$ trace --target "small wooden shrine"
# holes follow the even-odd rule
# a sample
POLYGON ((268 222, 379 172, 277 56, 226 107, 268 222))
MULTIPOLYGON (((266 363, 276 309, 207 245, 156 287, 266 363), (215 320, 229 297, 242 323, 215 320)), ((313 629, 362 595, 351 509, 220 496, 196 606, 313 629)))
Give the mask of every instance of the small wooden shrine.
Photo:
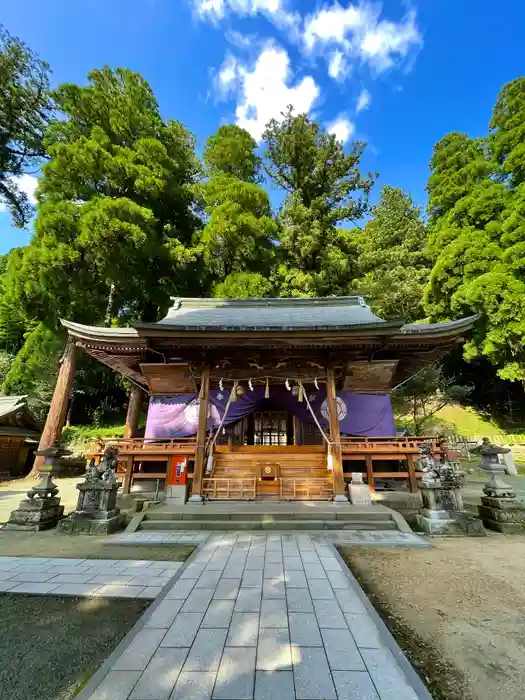
POLYGON ((29 470, 28 457, 31 451, 35 450, 41 434, 42 427, 27 405, 27 396, 0 396, 0 478, 8 478, 14 476, 22 476, 29 470))
MULTIPOLYGON (((156 323, 138 323, 126 328, 91 327, 63 320, 69 336, 41 443, 45 447, 58 438, 64 422, 74 376, 76 354, 80 349, 129 379, 135 385, 130 397, 125 439, 106 441, 118 445, 125 492, 136 479, 163 479, 169 496, 170 488, 191 482, 191 500, 207 498, 242 499, 345 499, 345 482, 353 471, 363 471, 371 491, 377 478, 405 478, 411 491, 416 489, 418 445, 424 438, 396 438, 389 396, 391 389, 446 353, 474 324, 476 316, 440 324, 410 324, 378 318, 360 296, 320 298, 223 299, 175 299, 165 318, 156 323), (138 420, 144 396, 150 399, 145 439, 136 438, 138 420)), ((105 447, 102 443, 93 454, 100 455, 105 447)))

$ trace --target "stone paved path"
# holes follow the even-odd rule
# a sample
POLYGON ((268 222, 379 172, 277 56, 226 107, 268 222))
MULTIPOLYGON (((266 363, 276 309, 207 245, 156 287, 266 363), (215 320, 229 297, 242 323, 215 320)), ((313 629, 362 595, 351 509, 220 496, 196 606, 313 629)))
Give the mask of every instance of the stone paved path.
MULTIPOLYGON (((409 547, 426 548, 431 546, 430 540, 415 534, 395 531, 378 531, 350 530, 316 532, 316 536, 323 538, 328 542, 344 545, 392 547, 409 547)), ((210 532, 181 532, 177 534, 158 531, 140 531, 129 533, 124 533, 107 540, 107 544, 140 544, 149 545, 183 543, 197 543, 206 541, 211 536, 210 532)), ((230 534, 224 531, 213 533, 217 535, 230 534)), ((247 534, 256 535, 255 531, 247 534)), ((261 534, 260 530, 256 533, 261 534)))
POLYGON ((155 598, 169 582, 181 566, 183 562, 136 560, 104 560, 61 558, 15 557, 0 557, 0 591, 13 593, 130 598, 155 598))
POLYGON ((133 631, 79 696, 78 700, 334 700, 421 700, 431 698, 418 683, 406 661, 393 652, 392 642, 367 608, 356 585, 345 572, 333 546, 321 535, 227 533, 223 535, 211 535, 181 571, 180 577, 166 589, 166 593, 139 621, 133 631))

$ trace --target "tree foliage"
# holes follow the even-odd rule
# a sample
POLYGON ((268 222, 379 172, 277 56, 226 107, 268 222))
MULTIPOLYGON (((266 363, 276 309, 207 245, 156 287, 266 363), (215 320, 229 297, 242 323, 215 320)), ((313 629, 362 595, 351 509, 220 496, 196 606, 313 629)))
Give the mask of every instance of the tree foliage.
POLYGON ((373 175, 362 176, 358 167, 364 147, 363 143, 353 142, 346 153, 342 143, 305 115, 294 115, 291 106, 280 120, 273 119, 269 122, 263 137, 266 144, 265 169, 269 177, 287 193, 279 215, 282 226, 279 251, 281 259, 276 271, 276 280, 282 296, 319 296, 345 294, 350 292, 355 268, 355 247, 349 232, 341 228, 342 224, 362 218, 369 210, 368 198, 374 179, 373 175))
POLYGON ((441 143, 456 143, 455 155, 446 159, 446 168, 437 156, 448 150, 438 144, 431 165, 435 168, 429 182, 429 192, 432 221, 429 251, 435 260, 425 295, 425 306, 432 319, 442 320, 478 312, 482 317, 475 335, 465 346, 465 356, 471 359, 483 354, 496 366, 502 378, 525 381, 525 280, 524 276, 525 228, 523 223, 525 214, 524 149, 521 136, 525 128, 525 79, 519 79, 504 86, 496 103, 488 137, 475 142, 463 136, 458 143, 458 135, 448 135, 441 143), (453 190, 454 196, 436 197, 436 193, 453 190))
POLYGON ((423 290, 428 277, 428 256, 425 250, 427 239, 426 227, 421 218, 420 209, 415 206, 411 198, 400 189, 387 186, 383 188, 379 202, 373 209, 371 218, 364 228, 354 230, 354 237, 358 251, 357 268, 357 277, 354 283, 355 288, 366 294, 374 309, 382 318, 401 318, 408 322, 420 319, 424 316, 422 305, 423 290))
POLYGON ((392 404, 394 409, 406 414, 411 418, 414 434, 421 435, 428 427, 430 419, 440 410, 448 405, 464 401, 473 388, 455 383, 453 379, 445 376, 441 368, 434 365, 430 365, 412 377, 404 384, 392 392, 392 404))
POLYGON ((11 36, 0 24, 0 201, 6 204, 10 212, 15 226, 22 227, 27 224, 33 212, 28 196, 19 186, 18 178, 31 169, 37 168, 44 154, 43 135, 52 113, 49 89, 49 66, 18 39, 11 36))

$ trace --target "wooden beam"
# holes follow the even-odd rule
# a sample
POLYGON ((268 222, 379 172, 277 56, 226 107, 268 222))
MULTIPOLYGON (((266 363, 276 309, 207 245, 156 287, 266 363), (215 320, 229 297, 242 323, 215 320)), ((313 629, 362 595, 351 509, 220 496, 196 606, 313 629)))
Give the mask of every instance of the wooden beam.
POLYGON ((143 392, 139 387, 134 386, 130 393, 127 413, 125 425, 124 438, 132 438, 137 437, 138 424, 143 400, 143 392))
POLYGON ((411 454, 407 454, 407 462, 409 478, 409 487, 411 493, 416 493, 418 490, 416 472, 415 473, 414 456, 411 454))
POLYGON ((201 385, 199 399, 199 414, 196 441, 196 450, 195 463, 193 475, 192 494, 189 500, 196 501, 202 501, 202 496, 203 476, 205 465, 205 450, 209 402, 210 384, 210 368, 208 366, 202 369, 201 385))
MULTIPOLYGON (((38 449, 41 450, 51 447, 60 438, 65 422, 67 412, 67 408, 72 388, 75 371, 77 349, 73 340, 69 339, 65 349, 64 354, 60 362, 60 367, 52 399, 42 434, 40 440, 38 449)), ((33 472, 43 465, 44 457, 36 457, 33 468, 33 472)))
POLYGON ((366 453, 365 457, 365 461, 367 474, 367 478, 368 486, 370 491, 370 495, 374 495, 373 494, 375 490, 373 464, 372 455, 366 453))
POLYGON ((345 485, 343 473, 342 452, 341 448, 339 422, 337 408, 336 394, 334 372, 333 368, 329 367, 326 371, 327 379, 327 401, 332 459, 333 469, 334 499, 335 501, 347 500, 345 493, 345 485))

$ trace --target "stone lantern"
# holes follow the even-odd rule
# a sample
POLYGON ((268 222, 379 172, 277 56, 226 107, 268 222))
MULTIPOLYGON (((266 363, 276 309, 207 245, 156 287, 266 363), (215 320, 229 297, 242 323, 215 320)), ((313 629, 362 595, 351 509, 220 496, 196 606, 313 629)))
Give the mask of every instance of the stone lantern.
POLYGON ((445 535, 464 534, 476 536, 486 534, 480 519, 464 510, 461 492, 464 480, 464 474, 452 463, 447 460, 443 462, 436 461, 425 446, 421 446, 421 462, 425 465, 423 477, 419 483, 422 498, 423 506, 416 515, 416 522, 423 531, 431 535, 445 535))
POLYGON ((488 475, 488 480, 483 489, 484 494, 481 498, 482 505, 478 507, 478 511, 485 527, 500 532, 508 533, 517 532, 523 532, 525 528, 525 506, 516 499, 516 494, 512 486, 506 483, 502 478, 505 473, 505 466, 499 463, 499 455, 509 453, 510 449, 490 443, 489 438, 483 438, 482 443, 474 448, 470 452, 481 456, 481 462, 480 468, 488 475))
POLYGON ((68 518, 61 521, 59 531, 68 533, 107 534, 114 532, 120 528, 124 521, 124 516, 117 507, 116 502, 119 485, 116 480, 117 452, 116 448, 108 446, 99 465, 92 460, 88 463, 84 482, 77 484, 79 495, 76 509, 68 518))
POLYGON ((43 457, 44 461, 38 470, 40 481, 27 492, 27 498, 22 500, 18 508, 11 512, 9 520, 5 527, 9 530, 23 530, 38 531, 54 527, 63 517, 64 508, 60 503, 59 491, 58 487, 53 481, 53 476, 58 473, 61 458, 70 454, 70 451, 62 447, 56 442, 53 446, 40 450, 35 453, 37 457, 43 457))

